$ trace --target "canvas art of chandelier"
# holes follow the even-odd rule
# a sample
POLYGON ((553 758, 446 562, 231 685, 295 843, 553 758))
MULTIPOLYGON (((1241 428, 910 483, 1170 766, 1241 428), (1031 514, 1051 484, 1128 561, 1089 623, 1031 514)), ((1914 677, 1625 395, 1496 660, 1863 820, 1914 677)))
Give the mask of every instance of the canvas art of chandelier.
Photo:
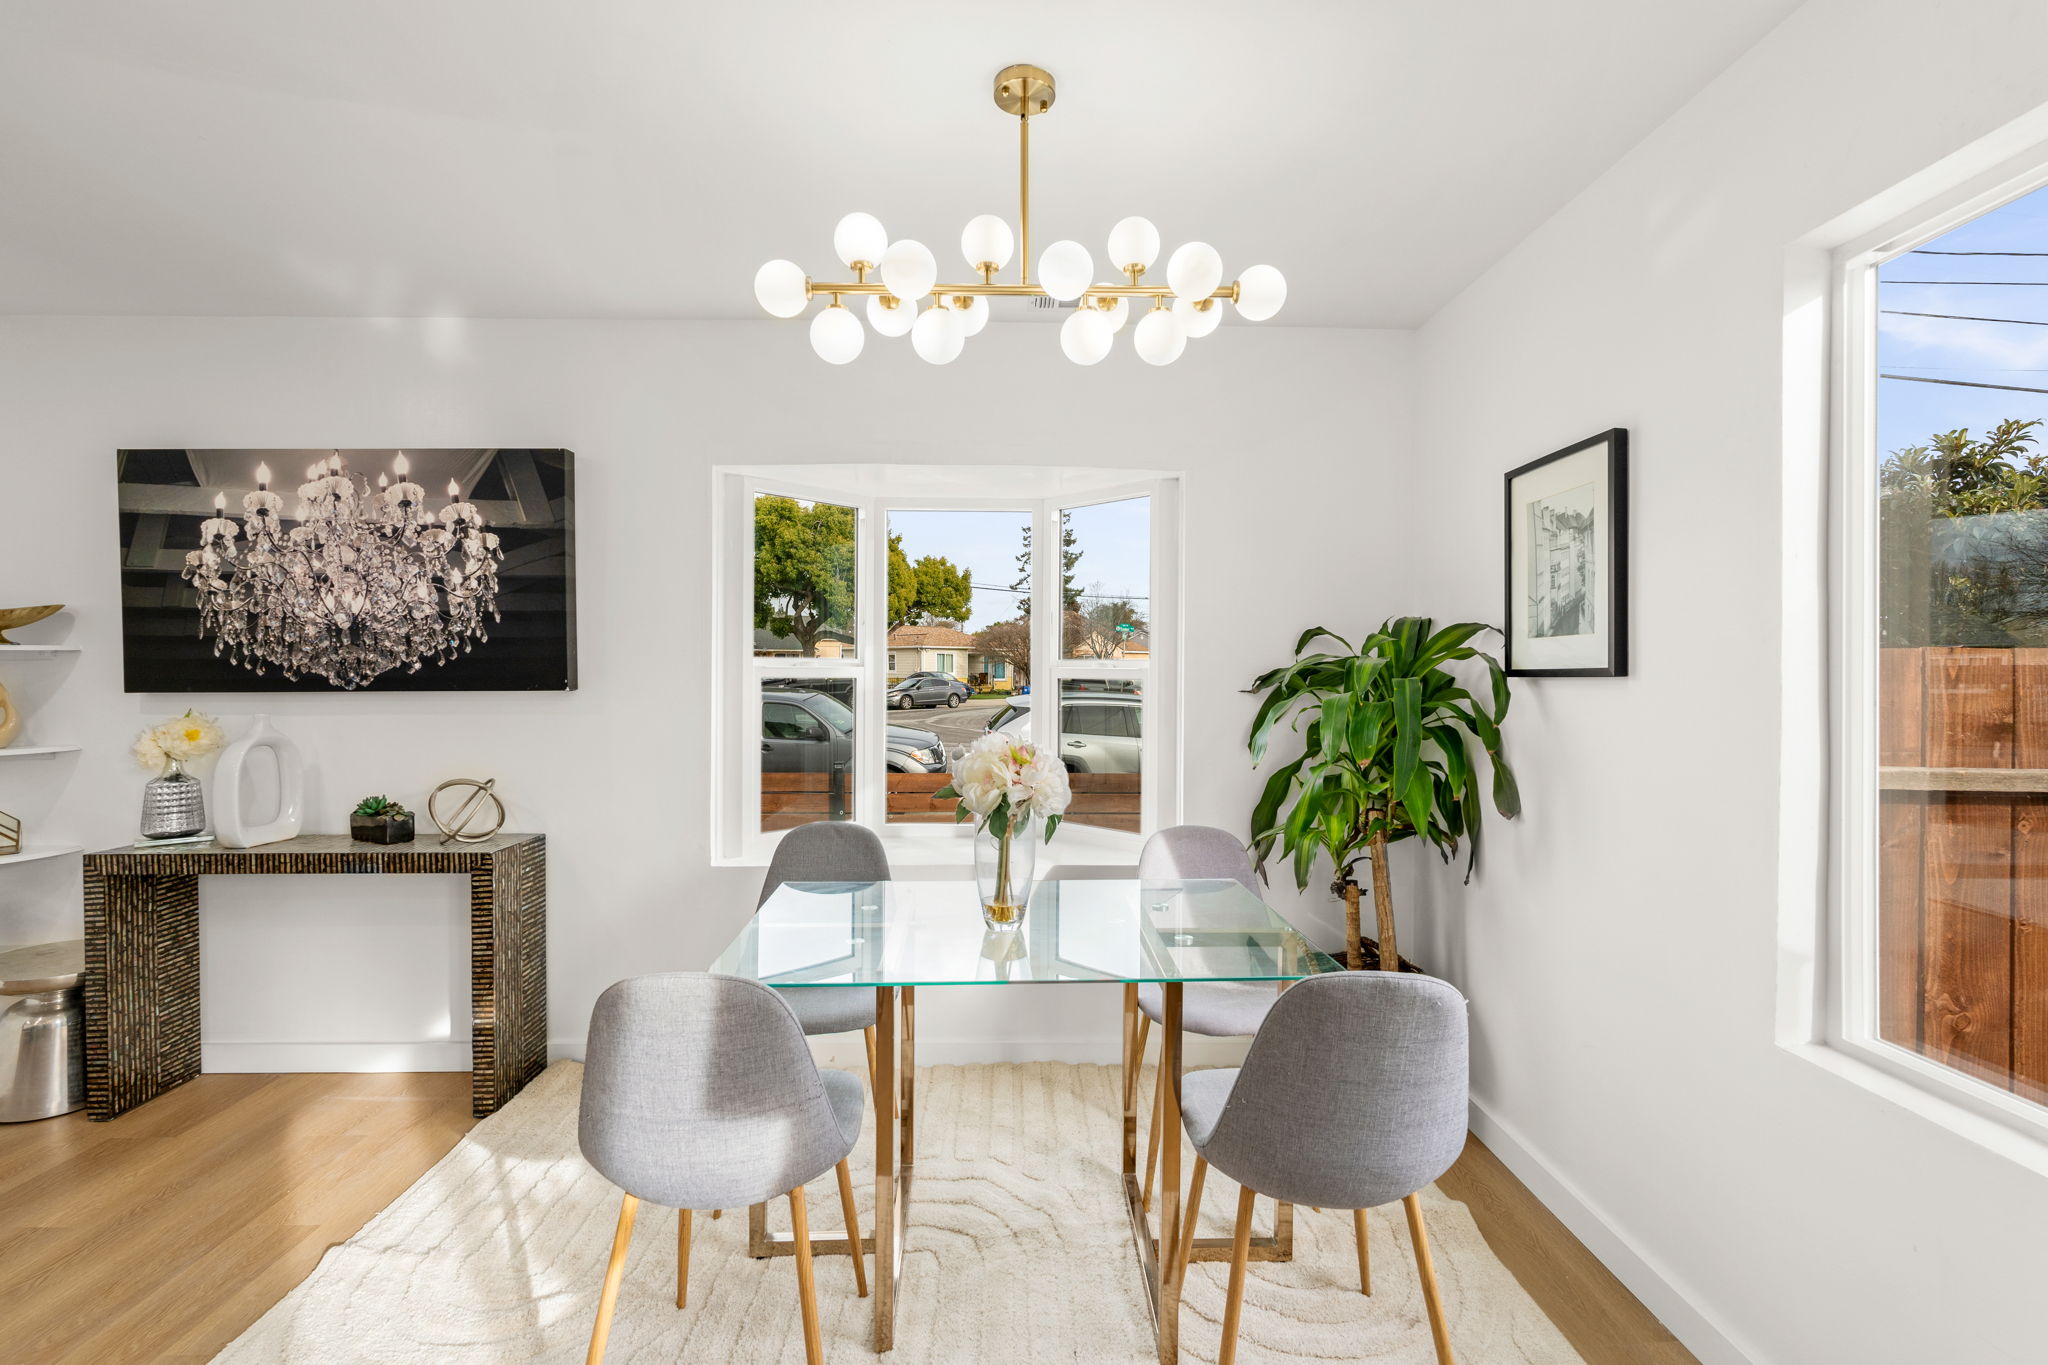
POLYGON ((852 282, 816 282, 791 260, 771 260, 756 273, 755 294, 762 307, 777 317, 793 318, 821 295, 831 300, 810 322, 813 351, 829 363, 846 364, 861 354, 866 332, 843 298, 865 296, 867 324, 882 337, 910 336, 916 354, 932 364, 949 364, 988 322, 991 298, 1023 298, 1076 306, 1061 328, 1061 349, 1075 364, 1092 365, 1105 358, 1140 300, 1152 301, 1132 333, 1135 352, 1150 365, 1166 365, 1180 357, 1189 339, 1206 337, 1218 327, 1227 303, 1245 320, 1262 321, 1276 314, 1285 301, 1285 279, 1272 265, 1254 265, 1226 286, 1220 254, 1206 242, 1187 242, 1168 257, 1165 285, 1143 283, 1162 250, 1158 229, 1143 217, 1127 217, 1113 225, 1107 243, 1109 264, 1125 281, 1098 283, 1091 253, 1077 240, 1055 241, 1039 256, 1037 283, 1030 275, 1029 120, 1051 108, 1056 90, 1051 74, 1033 65, 1012 65, 997 74, 993 98, 1002 112, 1019 118, 1020 253, 1007 221, 989 213, 971 219, 961 236, 962 255, 981 279, 962 284, 938 283, 936 258, 918 240, 889 241, 881 222, 861 211, 843 217, 834 231, 834 251, 856 277, 852 282), (1020 264, 1017 284, 996 281, 1015 253, 1020 264))
POLYGON ((270 470, 259 464, 256 490, 242 495, 243 523, 228 517, 225 493, 214 496, 215 514, 200 525, 201 547, 187 554, 183 575, 198 592, 202 637, 212 636, 215 654, 259 674, 274 666, 292 681, 311 674, 352 690, 397 667, 416 673, 425 663, 446 663, 489 639, 484 620, 496 621, 500 542, 451 478, 447 505, 435 512, 401 451, 374 485, 347 470, 339 451, 307 469, 289 529, 284 524, 284 498, 269 490, 270 470))

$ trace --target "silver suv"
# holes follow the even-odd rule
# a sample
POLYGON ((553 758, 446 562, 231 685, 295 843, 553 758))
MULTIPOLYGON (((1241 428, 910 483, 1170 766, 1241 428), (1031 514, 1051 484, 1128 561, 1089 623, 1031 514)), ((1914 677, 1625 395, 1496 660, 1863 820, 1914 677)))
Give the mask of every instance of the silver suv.
MULTIPOLYGON (((1136 773, 1141 772, 1142 698, 1136 695, 1068 692, 1062 696, 1059 748, 1063 764, 1069 772, 1100 773, 1136 773)), ((993 715, 985 728, 987 732, 1003 731, 1023 738, 1029 731, 1029 708, 1036 697, 1022 696, 1011 699, 993 715)))

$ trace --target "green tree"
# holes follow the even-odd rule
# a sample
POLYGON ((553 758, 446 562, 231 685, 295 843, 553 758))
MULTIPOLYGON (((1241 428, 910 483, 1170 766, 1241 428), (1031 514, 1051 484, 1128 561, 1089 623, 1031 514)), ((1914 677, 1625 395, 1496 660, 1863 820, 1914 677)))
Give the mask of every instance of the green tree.
POLYGON ((973 589, 970 572, 956 567, 943 556, 924 556, 913 563, 902 549, 902 534, 892 534, 889 539, 888 602, 890 628, 935 620, 965 621, 970 614, 973 589))
MULTIPOLYGON (((1078 612, 1081 594, 1075 582, 1075 568, 1083 552, 1075 549, 1076 537, 1066 516, 1062 513, 1061 564, 1063 611, 1069 613, 1078 612)), ((1016 557, 1018 576, 1010 586, 1021 593, 1021 614, 1028 619, 1031 610, 1032 570, 1032 527, 1027 521, 1022 530, 1022 548, 1016 557)))
POLYGON ((2034 448, 2040 419, 2006 419, 1978 440, 1965 428, 1935 434, 1928 443, 1894 451, 1879 469, 1881 640, 1888 645, 2010 645, 2023 642, 2015 629, 2038 638, 2040 617, 2048 604, 2048 540, 2035 514, 2048 506, 2048 454, 2034 448))
POLYGON ((853 509, 825 503, 807 504, 785 496, 763 495, 755 501, 755 626, 797 640, 802 656, 815 656, 817 642, 827 631, 848 633, 853 625, 856 523, 853 509))

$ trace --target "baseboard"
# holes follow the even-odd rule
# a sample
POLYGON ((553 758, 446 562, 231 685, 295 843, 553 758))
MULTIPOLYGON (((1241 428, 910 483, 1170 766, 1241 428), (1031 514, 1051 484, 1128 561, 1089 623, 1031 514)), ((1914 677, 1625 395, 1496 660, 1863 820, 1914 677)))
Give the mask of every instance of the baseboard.
POLYGON ((1736 1344, 1735 1335, 1651 1254, 1642 1248, 1512 1129, 1473 1100, 1469 1108, 1471 1130, 1503 1163, 1704 1365, 1769 1365, 1765 1356, 1736 1344))
POLYGON ((420 1042, 282 1042, 202 1042, 201 1071, 208 1073, 291 1073, 466 1072, 472 1068, 471 1046, 466 1042, 428 1041, 420 1042))

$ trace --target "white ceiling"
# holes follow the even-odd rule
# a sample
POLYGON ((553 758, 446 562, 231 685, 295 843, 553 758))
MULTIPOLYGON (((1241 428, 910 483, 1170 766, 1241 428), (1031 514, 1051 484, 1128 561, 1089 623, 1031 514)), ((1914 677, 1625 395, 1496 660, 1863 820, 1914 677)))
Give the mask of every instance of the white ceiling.
POLYGON ((756 318, 750 282, 760 261, 783 255, 826 277, 836 218, 857 207, 934 248, 945 280, 961 278, 959 228, 980 211, 1016 218, 1015 127, 990 102, 992 74, 1014 60, 1048 66, 1060 84, 1057 107, 1033 126, 1034 243, 1075 236, 1100 257, 1107 228, 1125 213, 1151 216, 1171 246, 1196 236, 1217 246, 1230 274, 1261 260, 1287 272, 1292 325, 1417 325, 1797 6, 1797 0, 1424 0, 981 4, 966 0, 878 0, 864 5, 732 0, 0 0, 0 313, 756 318))

